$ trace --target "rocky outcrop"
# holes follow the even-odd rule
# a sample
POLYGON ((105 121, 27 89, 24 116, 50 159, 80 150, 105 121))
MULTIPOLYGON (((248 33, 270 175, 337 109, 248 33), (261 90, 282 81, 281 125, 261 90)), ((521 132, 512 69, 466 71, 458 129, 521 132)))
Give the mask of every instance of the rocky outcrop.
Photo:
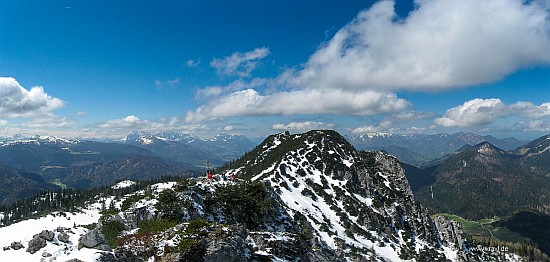
POLYGON ((433 220, 440 234, 441 238, 442 244, 449 245, 453 245, 458 248, 462 248, 464 244, 465 238, 461 225, 458 222, 450 220, 443 216, 436 216, 433 220))
POLYGON ((33 239, 29 241, 26 251, 32 254, 36 253, 39 250, 47 245, 46 240, 43 238, 37 235, 33 238, 33 239))
POLYGON ((206 246, 206 251, 204 257, 204 261, 219 262, 241 262, 248 261, 246 257, 246 251, 251 252, 245 240, 248 232, 242 225, 236 225, 230 228, 232 234, 221 234, 216 236, 216 234, 209 234, 213 237, 208 237, 208 242, 206 246))
POLYGON ((16 250, 23 249, 24 247, 24 245, 20 242, 13 242, 8 246, 3 247, 3 249, 4 251, 12 249, 12 250, 16 250))
POLYGON ((442 216, 436 216, 433 221, 435 225, 439 232, 441 241, 443 245, 447 246, 454 247, 458 250, 457 255, 457 261, 468 261, 474 258, 470 256, 469 257, 466 251, 466 238, 461 226, 461 224, 455 221, 451 220, 446 217, 442 216))
MULTIPOLYGON (((134 254, 130 251, 122 249, 116 249, 113 253, 109 253, 105 252, 100 255, 99 261, 104 262, 141 262, 145 261, 134 254)), ((180 261, 178 260, 167 260, 170 261, 180 261)))
POLYGON ((69 242, 70 238, 68 234, 64 232, 61 232, 57 237, 59 241, 66 243, 69 242))
POLYGON ((29 241, 29 243, 26 251, 32 254, 36 253, 36 252, 44 247, 46 247, 47 243, 46 241, 52 241, 54 238, 54 232, 49 230, 44 230, 38 234, 34 235, 33 239, 29 241))
POLYGON ((106 251, 110 251, 112 250, 110 246, 108 245, 102 232, 97 228, 95 228, 84 235, 79 239, 79 243, 83 245, 84 247, 96 249, 106 251))
POLYGON ((148 208, 147 206, 142 206, 144 207, 137 208, 133 208, 124 213, 124 219, 126 222, 125 224, 131 229, 136 228, 141 221, 153 219, 154 215, 148 208))
POLYGON ((54 232, 53 232, 49 230, 44 230, 39 234, 39 238, 40 237, 46 240, 47 241, 52 241, 54 237, 54 232))

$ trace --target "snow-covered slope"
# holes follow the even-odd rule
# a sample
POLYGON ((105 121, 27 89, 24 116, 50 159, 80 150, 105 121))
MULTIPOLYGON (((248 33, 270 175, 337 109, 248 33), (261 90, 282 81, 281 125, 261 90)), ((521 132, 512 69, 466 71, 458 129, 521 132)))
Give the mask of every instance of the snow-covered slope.
POLYGON ((6 227, 0 227, 0 247, 4 247, 0 252, 0 261, 40 261, 44 258, 47 261, 66 261, 72 259, 79 259, 83 261, 94 261, 99 257, 98 250, 94 249, 83 248, 79 250, 78 245, 79 238, 90 230, 82 226, 97 223, 100 216, 101 205, 97 202, 88 206, 80 212, 71 213, 69 212, 61 212, 55 213, 39 218, 22 221, 6 227), (50 241, 45 241, 47 245, 34 253, 28 252, 29 243, 35 236, 44 231, 53 232, 54 238, 50 241), (23 248, 16 250, 13 248, 6 249, 13 243, 18 243, 22 244, 23 248), (69 236, 68 240, 61 241, 60 236, 63 232, 69 236))

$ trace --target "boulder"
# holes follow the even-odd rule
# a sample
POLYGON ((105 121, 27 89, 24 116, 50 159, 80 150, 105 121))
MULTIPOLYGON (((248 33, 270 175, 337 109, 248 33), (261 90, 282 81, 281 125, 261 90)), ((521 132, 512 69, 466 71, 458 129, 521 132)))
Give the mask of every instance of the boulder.
POLYGON ((23 249, 24 247, 24 245, 20 242, 12 242, 10 246, 11 249, 16 250, 23 249))
POLYGON ((79 239, 79 243, 81 243, 84 247, 96 249, 106 251, 110 251, 112 250, 105 240, 105 237, 101 231, 97 228, 95 228, 84 235, 79 239))
POLYGON ((32 254, 36 253, 37 251, 46 246, 46 241, 45 239, 38 236, 36 236, 31 240, 29 241, 28 248, 27 247, 26 251, 32 254))
POLYGON ((52 241, 54 237, 54 232, 53 232, 49 230, 43 230, 38 236, 48 241, 52 241))
MULTIPOLYGON (((154 215, 146 206, 138 208, 133 208, 128 211, 124 212, 124 217, 129 228, 133 229, 138 227, 138 225, 141 221, 150 220, 154 218, 154 215)), ((120 221, 123 222, 125 221, 120 221)))
POLYGON ((68 234, 64 232, 61 232, 57 237, 59 241, 64 242, 64 243, 68 242, 70 238, 68 234))

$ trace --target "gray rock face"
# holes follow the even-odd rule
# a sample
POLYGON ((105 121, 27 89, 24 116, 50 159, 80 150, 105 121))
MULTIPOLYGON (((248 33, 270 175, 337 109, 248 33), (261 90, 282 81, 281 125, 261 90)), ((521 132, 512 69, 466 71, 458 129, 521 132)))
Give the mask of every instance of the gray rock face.
POLYGON ((54 237, 54 232, 47 230, 43 230, 38 236, 48 241, 52 241, 54 237))
POLYGON ((105 237, 98 228, 96 228, 83 235, 79 240, 79 242, 85 247, 90 248, 107 251, 111 251, 112 250, 108 244, 106 242, 105 237))
POLYGON ((59 234, 57 238, 58 238, 59 241, 64 242, 64 243, 69 242, 70 237, 69 236, 67 233, 63 232, 59 234))
POLYGON ((47 245, 45 239, 38 236, 36 236, 31 240, 30 240, 28 245, 29 245, 26 251, 32 254, 36 253, 39 250, 47 245))
POLYGON ((140 208, 132 209, 124 214, 124 217, 129 228, 137 228, 137 225, 142 221, 146 220, 150 220, 153 218, 154 214, 151 213, 147 208, 148 207, 142 207, 140 208))
POLYGON ((434 223, 440 233, 440 237, 442 244, 450 246, 455 246, 459 250, 457 260, 460 261, 469 261, 474 258, 468 256, 468 254, 464 251, 464 247, 466 239, 461 226, 458 222, 450 220, 443 216, 438 216, 434 218, 434 223))
POLYGON ((458 222, 450 220, 443 216, 438 216, 433 220, 440 233, 443 244, 450 244, 454 245, 460 249, 464 243, 464 234, 462 230, 461 226, 458 222))
POLYGON ((213 237, 209 239, 206 249, 206 252, 204 258, 205 261, 216 262, 243 262, 248 260, 245 255, 245 251, 248 247, 245 239, 247 234, 247 230, 242 226, 239 225, 234 227, 230 236, 226 237, 213 237))

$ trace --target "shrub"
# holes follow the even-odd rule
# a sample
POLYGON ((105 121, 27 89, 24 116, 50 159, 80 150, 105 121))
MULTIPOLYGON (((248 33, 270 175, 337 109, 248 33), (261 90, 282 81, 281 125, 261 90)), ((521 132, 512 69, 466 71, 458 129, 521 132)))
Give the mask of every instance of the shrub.
POLYGON ((169 189, 162 191, 159 195, 157 204, 155 206, 157 210, 160 214, 160 217, 171 220, 178 221, 182 218, 183 214, 183 207, 180 202, 181 202, 177 194, 174 190, 169 189))
POLYGON ((212 211, 221 210, 229 222, 240 223, 246 224, 248 228, 255 228, 262 224, 267 218, 267 212, 271 209, 272 204, 267 186, 261 182, 257 181, 247 181, 245 182, 227 186, 219 189, 205 199, 206 207, 212 211))
POLYGON ((202 261, 202 257, 204 256, 206 249, 205 244, 198 239, 190 238, 185 237, 180 240, 175 249, 181 254, 181 261, 202 261))
POLYGON ((174 227, 179 223, 177 222, 172 220, 166 219, 164 219, 160 218, 162 219, 157 219, 147 220, 141 221, 138 225, 139 229, 138 233, 156 233, 165 231, 170 228, 174 227))
POLYGON ((122 202, 121 207, 121 211, 125 211, 133 204, 139 201, 140 200, 145 198, 145 195, 135 194, 128 197, 122 202))
POLYGON ((207 234, 208 233, 203 230, 204 229, 211 224, 206 221, 206 220, 201 219, 191 220, 190 222, 185 230, 185 234, 189 236, 206 236, 207 234))
POLYGON ((196 181, 188 178, 185 178, 178 181, 177 182, 175 187, 175 191, 178 192, 182 192, 186 190, 190 187, 196 184, 196 181))
POLYGON ((120 234, 125 229, 125 225, 121 222, 117 220, 113 220, 115 221, 109 221, 104 223, 101 229, 101 231, 104 235, 107 242, 111 248, 115 248, 116 246, 116 242, 117 238, 120 234))

